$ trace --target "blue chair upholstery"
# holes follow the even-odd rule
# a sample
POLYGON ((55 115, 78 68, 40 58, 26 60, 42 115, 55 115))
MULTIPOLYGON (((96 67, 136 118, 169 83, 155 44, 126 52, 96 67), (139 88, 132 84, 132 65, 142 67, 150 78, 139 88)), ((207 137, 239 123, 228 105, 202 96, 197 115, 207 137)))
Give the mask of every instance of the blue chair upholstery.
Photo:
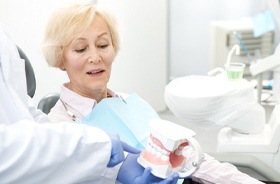
MULTIPOLYGON (((30 61, 26 55, 23 51, 18 45, 17 48, 21 59, 24 59, 25 63, 25 68, 27 87, 27 91, 28 95, 32 98, 34 96, 36 89, 36 80, 33 68, 30 62, 30 61)), ((45 96, 39 101, 38 106, 37 108, 41 109, 44 113, 48 114, 50 111, 50 110, 56 103, 59 99, 59 94, 57 93, 51 93, 45 96)))

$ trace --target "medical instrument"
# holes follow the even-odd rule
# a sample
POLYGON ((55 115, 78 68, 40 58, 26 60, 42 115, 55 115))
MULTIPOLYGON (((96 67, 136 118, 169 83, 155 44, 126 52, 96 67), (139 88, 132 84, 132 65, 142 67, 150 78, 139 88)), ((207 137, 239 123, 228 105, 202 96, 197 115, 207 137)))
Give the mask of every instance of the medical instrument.
POLYGON ((227 60, 225 66, 229 65, 231 60, 232 55, 235 49, 236 55, 239 55, 240 53, 240 48, 238 44, 235 44, 229 52, 227 58, 227 60))
POLYGON ((151 120, 149 125, 150 129, 150 134, 149 138, 148 143, 145 150, 141 152, 141 154, 138 160, 139 164, 146 168, 147 167, 151 167, 154 175, 162 178, 166 178, 172 174, 172 173, 177 172, 180 178, 185 178, 190 176, 199 166, 202 163, 204 156, 198 143, 193 137, 196 133, 191 130, 166 120, 154 119, 156 120, 151 120), (192 162, 192 166, 190 170, 186 170, 186 159, 188 159, 184 154, 184 149, 191 146, 197 153, 196 160, 192 162))
POLYGON ((251 63, 253 60, 253 59, 247 47, 241 38, 239 34, 235 31, 233 31, 233 34, 241 46, 248 58, 251 63))

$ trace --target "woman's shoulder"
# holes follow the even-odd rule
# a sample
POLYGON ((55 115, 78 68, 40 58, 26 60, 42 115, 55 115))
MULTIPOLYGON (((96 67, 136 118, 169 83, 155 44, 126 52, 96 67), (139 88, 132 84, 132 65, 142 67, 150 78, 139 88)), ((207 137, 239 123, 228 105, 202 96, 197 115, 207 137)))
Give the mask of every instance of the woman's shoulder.
POLYGON ((53 122, 63 122, 67 121, 72 122, 72 121, 71 117, 67 114, 63 105, 61 101, 58 101, 55 106, 51 109, 48 115, 48 118, 53 122))

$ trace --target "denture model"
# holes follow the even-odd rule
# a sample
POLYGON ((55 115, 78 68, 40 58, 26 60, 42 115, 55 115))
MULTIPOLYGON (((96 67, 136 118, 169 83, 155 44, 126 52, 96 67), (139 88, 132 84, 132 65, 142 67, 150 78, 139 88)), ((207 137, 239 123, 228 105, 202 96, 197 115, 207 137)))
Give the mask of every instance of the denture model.
POLYGON ((166 178, 176 172, 178 173, 180 178, 185 178, 190 176, 197 168, 203 160, 203 155, 200 147, 197 141, 192 137, 196 134, 191 130, 176 124, 165 120, 156 119, 151 121, 149 125, 150 127, 150 134, 148 142, 146 149, 142 151, 138 159, 138 163, 144 167, 152 167, 152 174, 158 177, 162 178, 166 178), (192 162, 192 166, 190 170, 186 170, 186 158, 183 153, 184 149, 190 146, 197 152, 196 160, 192 162))

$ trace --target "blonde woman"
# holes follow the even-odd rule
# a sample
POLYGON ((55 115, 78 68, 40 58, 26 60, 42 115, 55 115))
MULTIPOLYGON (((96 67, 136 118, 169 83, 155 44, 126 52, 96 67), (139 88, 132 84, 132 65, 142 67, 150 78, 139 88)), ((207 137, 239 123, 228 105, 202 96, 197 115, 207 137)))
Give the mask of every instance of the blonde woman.
MULTIPOLYGON (((49 24, 47 25, 44 43, 44 53, 47 61, 50 66, 57 67, 66 72, 70 80, 68 83, 63 84, 60 94, 60 99, 49 114, 49 118, 55 122, 63 120, 77 121, 90 113, 93 107, 104 98, 119 97, 119 96, 107 88, 107 84, 110 78, 112 64, 119 49, 119 36, 115 24, 114 19, 106 13, 96 8, 93 4, 75 3, 56 11, 50 19, 49 24)), ((135 183, 135 184, 148 183, 175 184, 178 179, 178 174, 175 174, 166 179, 161 179, 152 175, 150 168, 145 169, 137 163, 138 154, 129 154, 123 163, 113 168, 108 168, 104 170, 104 174, 93 183, 135 183)))

